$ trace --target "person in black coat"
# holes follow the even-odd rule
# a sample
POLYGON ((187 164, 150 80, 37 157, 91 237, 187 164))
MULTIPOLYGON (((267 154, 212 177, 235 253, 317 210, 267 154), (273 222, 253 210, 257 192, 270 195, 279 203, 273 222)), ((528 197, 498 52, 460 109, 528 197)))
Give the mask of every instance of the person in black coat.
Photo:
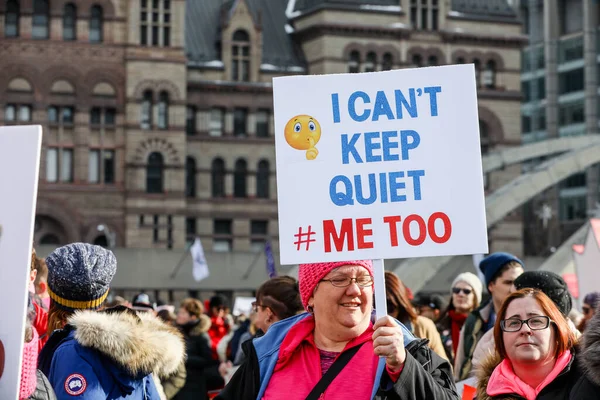
POLYGON ((206 399, 209 390, 223 385, 223 381, 218 372, 219 361, 213 359, 210 344, 210 340, 207 332, 210 328, 211 324, 210 318, 203 313, 203 307, 201 302, 196 299, 188 298, 182 302, 178 312, 176 321, 181 330, 184 335, 186 346, 187 358, 185 364, 187 374, 185 384, 173 399, 176 400, 191 400, 206 399))
POLYGON ((496 346, 496 352, 483 361, 477 371, 478 384, 477 393, 477 400, 520 399, 553 400, 557 399, 574 400, 600 399, 600 317, 590 321, 590 328, 578 344, 573 332, 569 327, 564 317, 553 302, 542 291, 528 288, 519 290, 508 297, 499 312, 494 331, 496 346))

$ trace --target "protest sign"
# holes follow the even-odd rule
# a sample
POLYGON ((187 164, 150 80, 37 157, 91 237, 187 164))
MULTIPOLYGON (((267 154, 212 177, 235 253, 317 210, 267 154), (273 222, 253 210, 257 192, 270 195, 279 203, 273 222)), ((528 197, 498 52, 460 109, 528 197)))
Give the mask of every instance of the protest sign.
POLYGON ((376 259, 488 253, 475 76, 473 64, 357 74, 283 77, 273 79, 280 251, 281 264, 321 262, 349 259, 376 259))
POLYGON ((239 296, 235 298, 234 305, 232 313, 235 317, 243 314, 247 316, 251 315, 252 308, 252 304, 256 299, 253 297, 249 297, 239 296))
POLYGON ((14 127, 0 127, 0 184, 2 200, 0 210, 0 304, 8 305, 3 310, 0 326, 0 347, 3 347, 5 352, 3 373, 0 377, 0 399, 18 399, 19 384, 24 337, 24 330, 28 291, 38 179, 42 130, 40 126, 16 126, 14 127))

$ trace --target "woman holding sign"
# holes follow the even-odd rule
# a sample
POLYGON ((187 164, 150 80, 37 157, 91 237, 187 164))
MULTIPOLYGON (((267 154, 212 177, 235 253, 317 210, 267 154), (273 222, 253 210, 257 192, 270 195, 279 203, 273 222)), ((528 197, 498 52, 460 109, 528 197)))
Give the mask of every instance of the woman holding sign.
POLYGON ((302 264, 299 269, 299 286, 303 305, 308 312, 282 320, 272 325, 264 336, 245 343, 243 347, 247 358, 217 399, 285 399, 290 400, 319 399, 322 395, 329 399, 458 399, 449 363, 432 352, 424 340, 417 339, 402 325, 388 316, 372 322, 373 300, 373 269, 371 261, 357 261, 302 264))

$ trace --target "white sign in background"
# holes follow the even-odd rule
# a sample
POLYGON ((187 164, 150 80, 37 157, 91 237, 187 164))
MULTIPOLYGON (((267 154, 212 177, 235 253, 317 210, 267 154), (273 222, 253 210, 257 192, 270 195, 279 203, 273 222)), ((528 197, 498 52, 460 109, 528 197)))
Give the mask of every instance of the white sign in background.
POLYGON ((0 127, 0 224, 1 228, 0 245, 0 304, 6 305, 0 317, 0 339, 5 350, 4 374, 0 377, 0 399, 18 399, 28 291, 28 287, 39 170, 42 130, 40 126, 16 126, 14 127, 0 127))
POLYGON ((578 303, 580 307, 583 305, 583 299, 588 293, 600 291, 600 219, 594 218, 589 220, 589 228, 585 240, 583 253, 579 254, 573 250, 573 257, 575 264, 579 293, 578 303))
POLYGON ((484 253, 488 252, 475 77, 474 67, 470 64, 358 74, 282 77, 273 80, 280 247, 281 265, 354 259, 382 259, 484 253))

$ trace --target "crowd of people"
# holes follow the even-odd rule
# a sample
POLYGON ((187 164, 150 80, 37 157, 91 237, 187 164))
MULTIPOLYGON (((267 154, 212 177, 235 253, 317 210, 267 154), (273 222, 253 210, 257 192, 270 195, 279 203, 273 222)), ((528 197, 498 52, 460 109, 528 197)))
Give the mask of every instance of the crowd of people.
POLYGON ((285 275, 266 280, 257 290, 250 315, 231 316, 230 299, 218 294, 204 302, 189 297, 177 305, 161 304, 142 292, 129 301, 110 292, 110 285, 118 264, 112 251, 82 242, 60 247, 43 260, 32 251, 29 298, 19 399, 146 399, 151 400, 224 399, 460 399, 458 382, 476 387, 476 399, 600 399, 600 292, 586 294, 579 314, 564 279, 549 271, 525 271, 523 262, 509 253, 493 253, 478 265, 485 280, 467 271, 452 280, 447 296, 422 293, 414 294, 395 273, 385 272, 387 317, 375 317, 373 267, 368 259, 299 265, 298 280, 285 275))

